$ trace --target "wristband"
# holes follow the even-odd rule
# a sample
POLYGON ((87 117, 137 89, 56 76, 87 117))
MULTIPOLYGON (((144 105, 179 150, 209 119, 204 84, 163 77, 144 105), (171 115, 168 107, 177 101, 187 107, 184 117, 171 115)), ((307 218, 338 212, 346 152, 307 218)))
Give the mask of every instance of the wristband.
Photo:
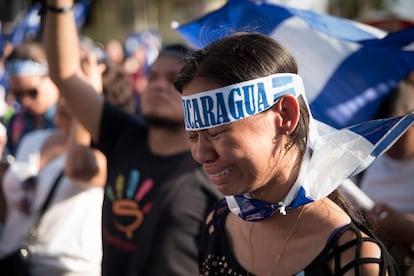
POLYGON ((74 6, 74 5, 59 7, 54 6, 52 5, 48 5, 47 8, 47 10, 55 13, 67 13, 73 10, 74 6))

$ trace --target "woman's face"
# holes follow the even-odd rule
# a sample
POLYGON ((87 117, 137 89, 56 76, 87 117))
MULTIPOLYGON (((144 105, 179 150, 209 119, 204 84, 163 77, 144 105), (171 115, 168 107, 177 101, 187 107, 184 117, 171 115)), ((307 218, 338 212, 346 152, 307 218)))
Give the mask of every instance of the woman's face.
MULTIPOLYGON (((281 148, 282 140, 275 138, 278 134, 275 122, 276 115, 273 109, 248 118, 224 125, 200 131, 189 131, 188 136, 191 142, 191 151, 193 156, 196 161, 202 164, 205 171, 209 176, 212 183, 215 184, 220 192, 226 195, 232 195, 246 193, 257 190, 261 190, 270 183, 283 181, 283 172, 285 158, 281 158, 281 148)), ((197 77, 183 88, 183 95, 187 96, 193 94, 221 87, 222 86, 208 79, 197 77)), ((278 189, 276 186, 271 189, 278 189)))
POLYGON ((45 113, 50 107, 56 103, 57 97, 58 92, 56 87, 51 81, 48 76, 38 76, 20 75, 15 76, 9 76, 9 82, 10 88, 14 96, 19 103, 30 113, 34 115, 41 115, 45 113))

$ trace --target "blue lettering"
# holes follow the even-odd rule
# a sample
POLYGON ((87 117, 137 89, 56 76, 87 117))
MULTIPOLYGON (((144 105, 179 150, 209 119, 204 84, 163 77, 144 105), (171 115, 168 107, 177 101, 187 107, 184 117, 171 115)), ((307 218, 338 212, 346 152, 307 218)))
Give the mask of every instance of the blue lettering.
POLYGON ((194 127, 196 128, 200 128, 204 127, 202 120, 202 119, 198 105, 197 99, 192 99, 194 111, 194 127))
POLYGON ((214 104, 214 103, 212 98, 208 96, 205 96, 200 98, 201 103, 203 112, 203 116, 205 120, 205 125, 206 127, 210 126, 210 121, 211 123, 211 125, 215 125, 216 123, 215 117, 213 111, 212 112, 214 104))
POLYGON ((257 84, 258 88, 258 94, 257 107, 257 111, 260 112, 269 108, 270 106, 268 102, 267 101, 266 93, 265 91, 264 84, 261 82, 257 84))
POLYGON ((238 93, 236 94, 240 95, 240 89, 238 88, 233 88, 229 93, 229 110, 231 114, 234 119, 239 119, 244 118, 243 106, 243 102, 242 100, 234 101, 235 95, 233 94, 238 93))
POLYGON ((252 115, 254 114, 256 110, 255 105, 255 98, 254 89, 254 85, 248 85, 250 86, 246 86, 242 87, 244 92, 244 96, 245 106, 247 114, 252 115))
POLYGON ((183 106, 184 116, 185 120, 186 128, 193 128, 194 126, 191 121, 191 115, 190 117, 191 111, 191 102, 188 100, 183 100, 183 106))
POLYGON ((225 102, 222 93, 218 93, 216 94, 217 100, 217 116, 216 120, 217 124, 230 122, 226 108, 225 102))

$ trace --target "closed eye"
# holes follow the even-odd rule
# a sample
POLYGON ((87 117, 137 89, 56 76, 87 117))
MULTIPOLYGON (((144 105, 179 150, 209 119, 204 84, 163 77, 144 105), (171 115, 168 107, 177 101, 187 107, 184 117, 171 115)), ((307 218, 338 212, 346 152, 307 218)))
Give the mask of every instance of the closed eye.
POLYGON ((222 132, 210 132, 208 133, 209 137, 213 138, 217 138, 220 134, 222 132))
POLYGON ((198 133, 196 132, 188 132, 188 137, 191 142, 192 142, 196 141, 198 137, 198 133))
POLYGON ((222 134, 226 132, 228 128, 228 126, 218 126, 220 127, 215 127, 208 130, 208 133, 209 137, 213 138, 217 138, 218 137, 222 134))

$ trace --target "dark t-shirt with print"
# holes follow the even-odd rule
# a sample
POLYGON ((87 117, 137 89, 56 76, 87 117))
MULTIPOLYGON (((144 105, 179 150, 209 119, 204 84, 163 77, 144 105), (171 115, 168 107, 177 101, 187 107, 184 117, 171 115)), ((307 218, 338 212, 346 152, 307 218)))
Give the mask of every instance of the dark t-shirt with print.
POLYGON ((207 212, 218 198, 218 194, 213 188, 199 166, 192 158, 190 152, 186 152, 170 156, 159 156, 150 152, 147 141, 148 130, 131 116, 106 102, 102 117, 100 139, 96 145, 108 158, 108 176, 104 197, 102 230, 104 254, 103 263, 103 275, 198 275, 197 259, 198 255, 197 247, 200 230, 207 212))

